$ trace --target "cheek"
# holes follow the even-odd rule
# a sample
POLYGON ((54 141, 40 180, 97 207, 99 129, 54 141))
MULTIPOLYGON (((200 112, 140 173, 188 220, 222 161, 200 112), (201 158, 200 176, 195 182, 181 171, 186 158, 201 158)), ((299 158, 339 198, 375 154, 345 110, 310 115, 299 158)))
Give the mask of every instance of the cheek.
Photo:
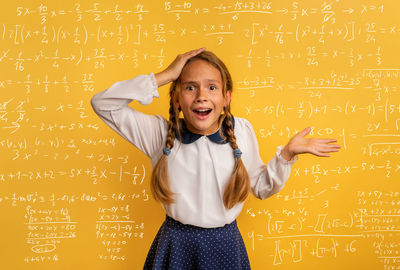
POLYGON ((190 110, 191 102, 190 98, 186 96, 185 96, 181 98, 179 102, 180 108, 181 106, 182 111, 186 111, 190 110))
POLYGON ((178 109, 180 106, 181 110, 185 105, 185 97, 180 94, 176 97, 175 101, 175 105, 177 106, 178 109))
POLYGON ((219 109, 223 110, 223 109, 226 105, 226 99, 222 96, 220 96, 215 102, 216 105, 219 109))

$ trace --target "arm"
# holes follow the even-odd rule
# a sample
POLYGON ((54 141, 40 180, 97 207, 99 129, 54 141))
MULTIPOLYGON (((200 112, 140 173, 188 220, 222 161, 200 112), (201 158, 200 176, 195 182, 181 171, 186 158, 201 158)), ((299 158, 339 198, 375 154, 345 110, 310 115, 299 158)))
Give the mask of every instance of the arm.
POLYGON ((107 89, 94 95, 91 100, 91 105, 98 116, 109 126, 120 135, 134 145, 143 152, 150 158, 160 150, 162 145, 166 126, 165 120, 160 116, 147 115, 137 111, 127 105, 134 99, 144 105, 150 104, 154 97, 158 97, 157 84, 154 76, 151 72, 149 75, 140 75, 128 80, 117 82, 107 89))
POLYGON ((287 181, 290 175, 292 165, 297 161, 297 157, 294 157, 293 160, 289 161, 282 157, 283 146, 279 146, 274 157, 265 165, 261 159, 258 146, 257 139, 251 124, 246 119, 245 124, 245 129, 247 137, 246 157, 244 161, 249 175, 252 193, 259 199, 265 199, 273 195, 281 190, 287 181))
POLYGON ((275 155, 266 166, 262 161, 259 155, 257 140, 253 129, 250 123, 247 121, 246 125, 250 139, 248 141, 248 146, 251 156, 247 166, 253 194, 258 198, 263 199, 267 198, 280 191, 287 181, 290 175, 292 166, 298 159, 298 154, 309 153, 318 156, 325 157, 329 157, 328 152, 337 152, 340 147, 341 146, 329 143, 336 142, 336 139, 325 139, 305 138, 305 136, 309 134, 311 129, 307 128, 295 135, 286 146, 279 146, 275 155))
POLYGON ((98 116, 109 126, 120 135, 134 145, 152 159, 157 157, 161 151, 165 141, 167 126, 165 119, 160 116, 147 115, 139 112, 128 106, 131 101, 135 100, 144 105, 150 104, 154 97, 159 97, 157 88, 170 82, 178 78, 184 65, 189 58, 205 50, 205 48, 194 50, 178 55, 174 61, 163 71, 156 74, 151 73, 148 75, 140 75, 132 79, 127 80, 114 83, 111 87, 94 95, 91 100, 91 105, 98 116))

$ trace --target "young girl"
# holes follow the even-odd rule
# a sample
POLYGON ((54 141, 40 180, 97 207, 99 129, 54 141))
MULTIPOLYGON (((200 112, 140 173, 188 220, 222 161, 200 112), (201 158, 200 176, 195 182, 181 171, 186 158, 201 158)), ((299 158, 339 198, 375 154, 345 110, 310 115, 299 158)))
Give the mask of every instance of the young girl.
POLYGON ((297 159, 297 154, 306 153, 327 157, 329 152, 337 152, 340 146, 331 143, 337 141, 333 139, 310 139, 305 137, 311 130, 307 128, 293 137, 286 146, 279 146, 273 159, 265 166, 259 155, 257 140, 251 124, 243 118, 233 117, 230 111, 230 104, 233 87, 231 76, 223 62, 212 53, 202 48, 179 55, 164 71, 156 74, 140 75, 132 79, 114 83, 111 87, 94 95, 91 101, 93 109, 105 123, 149 157, 153 168, 151 180, 151 189, 153 197, 162 204, 166 212, 166 219, 160 228, 151 246, 144 264, 144 269, 251 269, 243 240, 236 223, 236 219, 242 209, 245 200, 251 191, 259 199, 265 199, 280 191, 289 177, 292 165, 297 159), (159 97, 157 88, 170 82, 170 105, 168 121, 159 115, 146 115, 127 106, 133 99, 144 105, 151 103, 154 97, 159 97), (183 119, 179 118, 182 111, 183 119))

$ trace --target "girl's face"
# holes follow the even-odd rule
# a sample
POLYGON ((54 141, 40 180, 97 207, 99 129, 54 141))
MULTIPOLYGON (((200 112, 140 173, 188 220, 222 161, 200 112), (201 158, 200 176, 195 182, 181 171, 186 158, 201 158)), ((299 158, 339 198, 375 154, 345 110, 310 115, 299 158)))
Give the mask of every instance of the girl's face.
POLYGON ((230 90, 226 92, 226 98, 223 94, 223 83, 219 70, 205 60, 198 59, 191 62, 184 67, 181 73, 180 86, 180 90, 176 98, 175 105, 181 107, 187 128, 192 132, 198 134, 207 135, 215 133, 218 129, 218 121, 224 106, 226 106, 230 103, 231 97, 231 92, 230 90))

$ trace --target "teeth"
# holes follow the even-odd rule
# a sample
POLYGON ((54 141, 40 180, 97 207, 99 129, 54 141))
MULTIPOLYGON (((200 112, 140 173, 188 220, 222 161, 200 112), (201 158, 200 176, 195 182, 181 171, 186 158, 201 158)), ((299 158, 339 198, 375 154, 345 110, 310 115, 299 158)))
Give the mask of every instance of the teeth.
POLYGON ((199 109, 195 111, 204 112, 208 111, 211 109, 199 109))

